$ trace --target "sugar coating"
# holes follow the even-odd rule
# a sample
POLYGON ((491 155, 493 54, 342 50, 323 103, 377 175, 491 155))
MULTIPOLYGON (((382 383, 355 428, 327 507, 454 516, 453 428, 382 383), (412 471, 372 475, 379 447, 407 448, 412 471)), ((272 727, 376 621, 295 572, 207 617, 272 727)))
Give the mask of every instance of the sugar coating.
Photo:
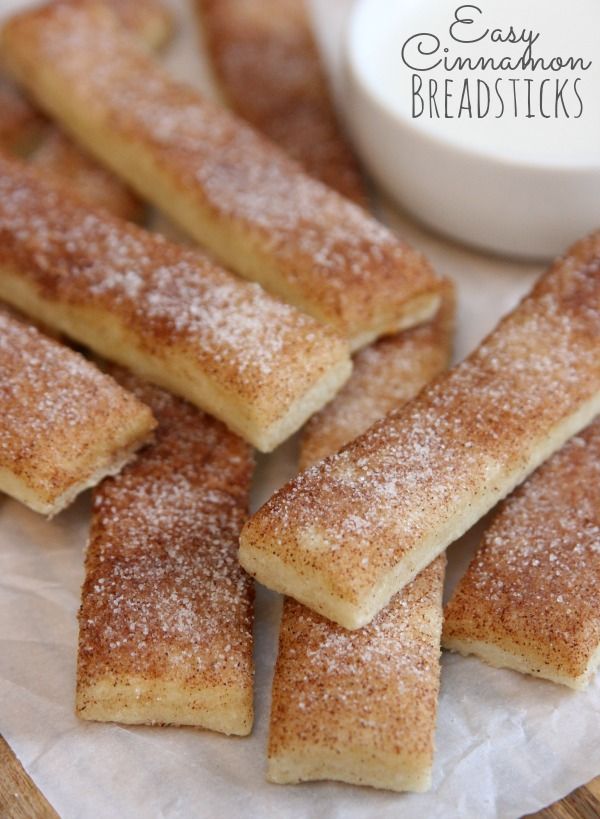
MULTIPOLYGON (((111 139, 140 153, 164 185, 176 191, 182 208, 172 208, 171 215, 181 217, 183 210, 196 213, 196 220, 213 226, 202 231, 202 240, 242 273, 253 278, 257 265, 268 284, 317 316, 334 324, 342 334, 357 336, 367 330, 378 333, 396 329, 411 301, 437 292, 439 281, 424 258, 358 207, 302 172, 300 167, 261 135, 225 110, 201 98, 195 90, 173 80, 146 53, 122 34, 113 18, 97 2, 55 3, 14 18, 4 30, 3 39, 12 69, 45 104, 53 106, 38 80, 40 72, 51 71, 56 85, 68 90, 68 104, 77 99, 78 111, 85 111, 86 123, 110 129, 111 139), (216 239, 215 223, 229 232, 231 248, 216 239), (261 268, 277 271, 267 275, 261 268)), ((148 176, 128 163, 118 169, 141 188, 148 176)), ((147 195, 153 194, 160 208, 159 185, 144 186, 147 195)), ((79 122, 79 137, 92 139, 90 132, 79 122)), ((58 114, 70 119, 64 108, 58 114)))
POLYGON ((36 139, 40 137, 43 131, 45 123, 44 119, 26 99, 21 94, 8 78, 0 70, 0 148, 9 151, 26 151, 32 146, 36 139))
POLYGON ((122 447, 128 444, 126 431, 130 428, 131 444, 136 436, 151 432, 152 420, 148 410, 80 354, 45 336, 37 329, 19 320, 5 308, 0 308, 0 467, 38 493, 41 503, 50 504, 76 484, 81 483, 122 447))
MULTIPOLYGON (((402 409, 393 412, 336 455, 307 470, 280 491, 249 521, 242 535, 241 554, 264 556, 265 562, 272 556, 301 576, 318 576, 337 598, 354 603, 365 600, 388 573, 415 557, 422 544, 442 530, 461 535, 460 521, 484 498, 487 509, 514 487, 514 472, 525 476, 537 447, 548 446, 555 428, 598 399, 600 387, 600 233, 595 233, 577 244, 544 275, 531 293, 466 360, 432 383, 402 409)), ((262 582, 273 585, 273 579, 267 570, 258 573, 262 582)), ((449 545, 443 540, 436 545, 439 551, 449 545)))
POLYGON ((108 213, 86 207, 46 182, 40 173, 15 161, 0 156, 0 229, 3 239, 0 249, 0 263, 8 272, 15 270, 48 302, 109 314, 134 335, 143 351, 161 354, 177 347, 189 359, 191 372, 196 367, 250 407, 259 406, 266 420, 276 418, 332 365, 345 356, 345 346, 337 336, 308 316, 266 294, 258 285, 244 282, 216 265, 202 253, 171 244, 160 236, 111 217, 108 213))
MULTIPOLYGON (((238 533, 246 516, 252 464, 251 449, 217 421, 178 398, 118 370, 113 370, 119 380, 150 406, 159 422, 155 440, 118 476, 104 481, 94 494, 93 513, 79 619, 80 627, 78 671, 79 710, 86 712, 88 687, 106 679, 126 688, 128 679, 177 683, 192 703, 194 695, 206 688, 231 687, 247 691, 251 702, 253 672, 252 653, 253 585, 236 560, 238 533)), ((135 702, 137 692, 130 690, 127 696, 135 702)))
POLYGON ((309 174, 358 204, 366 205, 367 196, 357 160, 338 123, 304 0, 246 0, 242 3, 232 0, 195 0, 201 31, 206 42, 219 89, 228 105, 238 114, 271 139, 301 164, 309 174))
POLYGON ((422 387, 446 368, 451 354, 454 314, 454 301, 452 288, 448 286, 442 308, 431 322, 379 340, 355 355, 352 376, 335 398, 323 409, 311 417, 304 429, 299 465, 303 469, 333 453, 365 431, 374 423, 392 410, 401 406, 416 395, 422 387))
POLYGON ((302 762, 292 770, 298 781, 310 778, 333 778, 365 784, 393 787, 394 780, 403 774, 421 789, 430 772, 434 748, 434 736, 439 680, 441 605, 445 558, 441 556, 428 567, 364 628, 350 632, 315 613, 290 598, 285 600, 273 689, 269 751, 270 760, 282 755, 305 754, 307 759, 317 760, 321 751, 333 751, 346 769, 345 775, 333 771, 324 763, 319 775, 304 776, 302 762), (377 782, 369 778, 369 771, 353 764, 352 757, 358 750, 368 759, 377 759, 379 755, 388 755, 395 761, 380 765, 377 782))
POLYGON ((104 208, 114 215, 124 219, 138 221, 143 213, 143 207, 140 201, 120 179, 100 165, 61 132, 57 129, 51 129, 37 149, 29 156, 29 160, 45 173, 50 174, 53 183, 64 185, 69 193, 74 194, 90 205, 104 208))
MULTIPOLYGON (((368 626, 350 632, 291 599, 285 599, 280 632, 279 649, 273 684, 269 758, 275 760, 302 753, 314 763, 323 748, 336 754, 341 770, 333 770, 325 761, 318 772, 299 761, 289 767, 288 781, 331 777, 390 787, 403 775, 405 787, 423 786, 432 766, 439 680, 439 650, 441 623, 441 603, 445 558, 438 558, 384 608, 368 626), (376 781, 367 769, 353 762, 352 755, 359 747, 366 756, 375 759, 379 753, 390 754, 389 770, 381 763, 376 781)), ((433 323, 381 341, 357 355, 352 378, 334 401, 310 420, 302 442, 300 461, 304 466, 331 452, 365 430, 375 420, 412 397, 447 365, 450 353, 453 303, 449 292, 445 306, 433 323)))
POLYGON ((446 639, 471 640, 501 646, 528 659, 533 668, 542 668, 542 676, 582 677, 600 646, 600 419, 575 437, 547 462, 518 490, 503 503, 485 534, 481 545, 446 610, 444 632, 446 639))
POLYGON ((159 49, 166 43, 173 31, 174 21, 172 13, 162 0, 101 0, 117 17, 120 23, 131 33, 147 44, 151 49, 159 49))

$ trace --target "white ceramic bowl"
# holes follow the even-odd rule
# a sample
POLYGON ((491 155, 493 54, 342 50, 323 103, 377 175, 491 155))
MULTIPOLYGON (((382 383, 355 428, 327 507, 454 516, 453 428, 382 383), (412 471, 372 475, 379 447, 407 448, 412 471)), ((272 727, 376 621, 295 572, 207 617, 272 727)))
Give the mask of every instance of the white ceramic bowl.
MULTIPOLYGON (((399 50, 407 37, 423 29, 423 14, 429 9, 439 33, 441 8, 454 12, 455 6, 439 0, 358 0, 351 14, 345 40, 345 110, 351 134, 367 168, 392 196, 424 223, 463 242, 501 254, 540 259, 554 257, 580 236, 600 227, 600 83, 597 67, 586 75, 586 117, 567 123, 570 133, 590 144, 590 133, 576 130, 581 127, 591 128, 598 147, 583 154, 574 143, 572 150, 559 143, 567 125, 559 120, 538 123, 558 142, 555 154, 522 150, 508 138, 485 140, 485 134, 472 139, 473 128, 463 134, 450 122, 451 132, 445 133, 443 123, 411 118, 411 111, 393 101, 395 76, 383 77, 381 64, 398 67, 397 59, 382 63, 381 51, 396 43, 399 50)), ((591 10, 585 24, 600 31, 600 3, 596 0, 576 0, 591 10)), ((545 10, 538 5, 538 24, 543 31, 545 10)), ((515 125, 504 121, 504 133, 515 125)), ((489 134, 493 136, 494 121, 489 123, 489 134)))

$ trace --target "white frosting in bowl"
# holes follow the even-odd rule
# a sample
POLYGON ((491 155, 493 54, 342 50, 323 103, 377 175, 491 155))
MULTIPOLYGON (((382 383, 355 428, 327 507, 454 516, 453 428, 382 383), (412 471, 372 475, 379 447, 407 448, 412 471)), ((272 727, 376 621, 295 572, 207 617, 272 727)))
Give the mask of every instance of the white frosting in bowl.
POLYGON ((600 2, 596 0, 474 0, 470 3, 444 0, 358 0, 348 28, 347 53, 349 72, 348 112, 351 126, 366 164, 398 200, 437 229, 498 252, 539 257, 552 256, 580 234, 600 225, 600 2))

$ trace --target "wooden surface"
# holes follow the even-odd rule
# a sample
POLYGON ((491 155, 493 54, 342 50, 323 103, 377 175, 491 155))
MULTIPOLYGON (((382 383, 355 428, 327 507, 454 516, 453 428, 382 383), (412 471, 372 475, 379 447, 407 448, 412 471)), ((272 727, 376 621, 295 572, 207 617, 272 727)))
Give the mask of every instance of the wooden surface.
POLYGON ((38 789, 25 771, 4 739, 0 735, 0 819, 59 819, 58 815, 38 789))
POLYGON ((538 819, 598 819, 600 815, 600 776, 585 786, 579 788, 563 799, 535 814, 530 815, 538 819))
MULTIPOLYGON (((35 785, 23 768, 6 742, 0 737, 0 819, 61 819, 35 785)), ((600 776, 586 786, 581 787, 557 803, 535 814, 531 814, 528 818, 543 819, 598 819, 600 815, 600 776)))

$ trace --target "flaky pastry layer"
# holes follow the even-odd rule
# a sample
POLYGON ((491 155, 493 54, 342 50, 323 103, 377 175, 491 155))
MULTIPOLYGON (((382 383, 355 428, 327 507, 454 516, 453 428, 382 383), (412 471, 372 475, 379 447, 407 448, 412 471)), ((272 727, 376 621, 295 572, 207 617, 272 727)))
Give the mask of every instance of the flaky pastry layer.
POLYGON ((474 654, 493 665, 511 668, 580 689, 589 683, 600 661, 600 419, 570 441, 503 503, 485 534, 481 545, 445 611, 444 646, 464 654, 474 654))
POLYGON ((6 309, 0 308, 0 490, 44 515, 55 515, 71 502, 81 491, 96 484, 107 475, 117 473, 148 438, 155 424, 151 411, 79 354, 40 333, 37 329, 22 322, 6 309))
POLYGON ((306 315, 266 294, 260 287, 234 277, 197 251, 185 249, 99 210, 91 209, 49 184, 39 172, 0 155, 0 296, 25 312, 81 342, 106 357, 183 396, 213 414, 260 449, 269 451, 299 428, 311 413, 325 405, 349 375, 352 366, 345 343, 330 330, 306 315))
POLYGON ((438 308, 441 283, 425 259, 355 205, 302 172, 300 166, 243 121, 174 80, 121 30, 113 16, 94 0, 62 0, 11 18, 2 31, 2 46, 10 70, 44 108, 93 153, 233 269, 339 330, 355 349, 379 337, 429 319, 438 308))
POLYGON ((358 204, 366 206, 368 199, 357 159, 339 126, 313 32, 306 0, 200 0, 195 0, 195 6, 218 88, 225 102, 238 114, 267 136, 301 164, 309 174, 358 204))
POLYGON ((152 408, 159 423, 154 443, 140 452, 139 457, 118 476, 107 480, 94 492, 93 514, 79 619, 80 629, 77 675, 77 714, 84 719, 133 723, 195 725, 230 734, 248 735, 253 721, 253 583, 236 562, 238 533, 246 516, 252 465, 250 448, 218 422, 182 400, 119 371, 112 371, 121 382, 152 408))
POLYGON ((245 568, 267 586, 291 596, 349 629, 367 624, 392 596, 566 441, 591 421, 600 408, 600 233, 596 233, 574 245, 563 258, 559 258, 516 309, 506 317, 467 359, 433 382, 402 409, 393 412, 337 454, 307 470, 274 495, 247 524, 241 536, 240 560, 245 568))

